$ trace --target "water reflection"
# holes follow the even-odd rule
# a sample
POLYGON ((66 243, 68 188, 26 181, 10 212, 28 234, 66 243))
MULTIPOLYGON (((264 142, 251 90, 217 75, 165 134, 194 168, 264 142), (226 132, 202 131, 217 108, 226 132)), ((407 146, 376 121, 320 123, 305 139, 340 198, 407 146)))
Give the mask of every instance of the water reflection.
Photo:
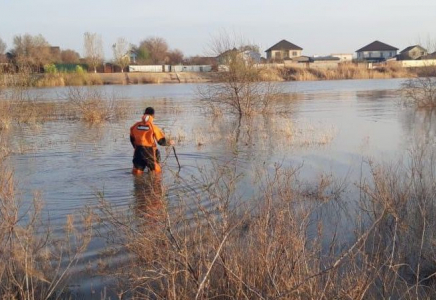
POLYGON ((163 196, 162 178, 160 174, 154 174, 151 172, 147 172, 140 176, 133 176, 133 183, 134 189, 133 194, 135 198, 135 212, 138 218, 144 221, 145 224, 156 224, 162 222, 165 217, 165 208, 163 196))
POLYGON ((417 145, 422 144, 432 144, 436 143, 436 110, 413 110, 406 110, 402 115, 403 120, 402 125, 406 133, 406 140, 411 140, 413 144, 417 145))
MULTIPOLYGON (((21 153, 14 156, 14 165, 22 192, 29 200, 34 190, 42 190, 52 222, 57 227, 65 214, 70 214, 95 198, 95 190, 103 190, 106 198, 113 206, 127 210, 133 198, 134 210, 129 210, 148 230, 159 227, 165 217, 167 206, 169 210, 175 206, 177 194, 196 193, 204 188, 200 181, 192 179, 201 177, 201 167, 205 167, 207 171, 216 172, 215 162, 219 165, 230 164, 235 174, 242 174, 245 178, 237 187, 238 193, 248 199, 255 193, 254 170, 258 168, 270 170, 277 161, 287 167, 305 165, 301 175, 311 178, 324 171, 352 180, 353 174, 358 178, 363 155, 394 159, 396 155, 403 154, 414 140, 433 141, 436 131, 435 112, 428 113, 409 109, 401 111, 396 104, 394 90, 400 81, 344 81, 340 82, 316 82, 298 83, 298 88, 292 89, 296 95, 288 99, 282 99, 279 104, 286 113, 239 119, 231 114, 215 118, 204 114, 199 101, 194 98, 193 85, 127 86, 115 88, 125 91, 132 112, 125 121, 90 127, 82 122, 62 121, 44 123, 39 127, 39 131, 31 130, 24 126, 15 129, 13 134, 1 137, 36 149, 31 153, 21 153), (137 178, 130 175, 132 150, 128 138, 128 128, 138 119, 146 106, 154 106, 158 114, 157 122, 164 130, 178 141, 176 148, 182 167, 180 175, 190 189, 182 192, 170 174, 178 168, 176 161, 170 151, 162 155, 166 164, 163 178, 153 178, 150 173, 137 178), (169 195, 166 201, 162 201, 163 193, 162 180, 169 195)), ((197 207, 193 204, 191 209, 195 211, 197 207)))
POLYGON ((399 92, 395 90, 370 90, 368 91, 358 91, 355 93, 356 97, 358 100, 362 99, 376 101, 382 102, 380 101, 386 101, 386 99, 393 98, 398 98, 399 96, 399 92))

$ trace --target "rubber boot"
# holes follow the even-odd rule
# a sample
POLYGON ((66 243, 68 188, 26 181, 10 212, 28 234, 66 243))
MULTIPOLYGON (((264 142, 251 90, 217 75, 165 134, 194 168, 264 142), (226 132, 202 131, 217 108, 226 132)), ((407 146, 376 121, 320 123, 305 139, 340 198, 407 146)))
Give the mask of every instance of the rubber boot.
POLYGON ((145 172, 141 171, 143 170, 137 169, 134 167, 133 166, 132 173, 134 175, 135 175, 139 176, 143 174, 145 172))
POLYGON ((155 163, 155 168, 154 172, 159 173, 163 172, 162 171, 160 165, 157 163, 155 163))

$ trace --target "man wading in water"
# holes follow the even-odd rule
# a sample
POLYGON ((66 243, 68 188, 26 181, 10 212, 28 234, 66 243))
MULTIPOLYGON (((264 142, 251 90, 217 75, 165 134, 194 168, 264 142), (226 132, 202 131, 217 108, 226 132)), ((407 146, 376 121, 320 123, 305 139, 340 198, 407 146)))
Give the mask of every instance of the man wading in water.
POLYGON ((142 175, 146 167, 152 172, 161 173, 161 168, 159 164, 160 158, 160 154, 155 141, 162 146, 169 146, 174 145, 174 140, 167 141, 163 133, 160 128, 153 124, 154 114, 155 112, 153 107, 147 107, 141 121, 134 124, 130 129, 130 140, 134 148, 133 167, 132 173, 135 175, 142 175))

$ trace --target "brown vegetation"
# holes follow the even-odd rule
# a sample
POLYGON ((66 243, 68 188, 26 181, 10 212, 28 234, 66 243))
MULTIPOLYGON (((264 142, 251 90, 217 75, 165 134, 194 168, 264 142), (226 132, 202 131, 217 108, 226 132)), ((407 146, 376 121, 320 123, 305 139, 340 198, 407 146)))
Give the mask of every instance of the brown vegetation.
POLYGON ((118 120, 126 115, 126 109, 118 99, 113 95, 108 95, 99 90, 89 88, 75 87, 69 87, 67 92, 64 97, 68 100, 69 107, 68 111, 71 115, 71 117, 83 120, 90 123, 100 123, 105 121, 118 120))
POLYGON ((420 70, 422 71, 421 76, 419 77, 409 79, 403 83, 402 87, 402 91, 406 98, 406 100, 412 102, 416 107, 421 108, 434 109, 436 106, 436 79, 434 76, 436 73, 436 67, 427 67, 420 70))
MULTIPOLYGON (((7 158, 2 150, 0 153, 0 294, 2 299, 58 299, 66 287, 71 269, 77 262, 89 243, 92 233, 92 215, 88 214, 82 218, 83 225, 80 231, 77 231, 74 217, 69 216, 62 234, 58 236, 53 236, 51 230, 42 213, 42 201, 39 194, 35 193, 33 201, 25 206, 19 195, 15 182, 13 170, 8 167, 6 162, 7 158)), ((0 130, 0 150, 8 147, 3 138, 0 130)))
POLYGON ((178 49, 170 49, 166 40, 160 37, 149 37, 139 43, 139 46, 133 49, 137 56, 136 60, 138 64, 179 64, 183 61, 184 55, 182 51, 178 49))
POLYGON ((101 64, 102 63, 104 58, 103 51, 103 44, 101 36, 96 33, 85 32, 84 35, 84 46, 85 58, 88 64, 93 68, 95 74, 97 72, 96 70, 97 66, 101 64))
POLYGON ((284 80, 297 81, 320 80, 332 80, 355 79, 378 79, 401 78, 406 78, 414 75, 407 69, 389 65, 371 69, 369 69, 365 66, 360 66, 353 64, 341 64, 335 69, 295 68, 291 67, 282 69, 281 68, 284 80))
POLYGON ((298 170, 278 167, 272 175, 263 174, 257 184, 260 188, 255 201, 243 202, 237 195, 236 188, 239 176, 232 167, 215 166, 212 172, 202 172, 196 183, 205 189, 192 194, 188 185, 178 195, 176 207, 167 208, 164 196, 160 198, 161 215, 151 219, 141 214, 142 207, 136 217, 118 214, 102 199, 102 210, 113 226, 108 236, 118 245, 126 245, 122 250, 118 247, 113 251, 128 251, 131 261, 110 272, 119 283, 119 291, 122 298, 136 297, 140 299, 210 299, 218 297, 232 299, 383 299, 387 298, 428 299, 435 297, 436 255, 435 248, 436 236, 432 229, 436 225, 433 217, 436 207, 433 197, 435 193, 433 159, 427 154, 421 153, 412 159, 410 165, 387 167, 370 163, 371 177, 358 185, 360 196, 356 207, 351 200, 342 199, 345 186, 329 176, 320 176, 318 183, 305 184, 298 175, 298 170))
POLYGON ((270 112, 271 104, 281 97, 282 92, 279 86, 273 81, 263 81, 271 78, 271 72, 267 69, 259 68, 253 59, 244 57, 238 49, 244 49, 248 46, 227 34, 225 33, 212 41, 211 49, 215 54, 220 56, 221 63, 225 65, 226 70, 218 73, 218 83, 199 87, 198 92, 199 98, 214 111, 221 111, 239 115, 239 117, 262 113, 266 113, 270 112))
POLYGON ((10 88, 7 93, 0 94, 0 130, 6 130, 15 124, 22 125, 34 125, 52 120, 76 119, 91 123, 99 123, 107 121, 117 121, 126 116, 127 112, 127 107, 125 102, 120 100, 115 94, 106 94, 98 90, 80 87, 69 87, 67 92, 64 96, 68 102, 66 104, 61 102, 45 101, 38 99, 38 95, 29 91, 27 86, 21 86, 17 85, 10 88))

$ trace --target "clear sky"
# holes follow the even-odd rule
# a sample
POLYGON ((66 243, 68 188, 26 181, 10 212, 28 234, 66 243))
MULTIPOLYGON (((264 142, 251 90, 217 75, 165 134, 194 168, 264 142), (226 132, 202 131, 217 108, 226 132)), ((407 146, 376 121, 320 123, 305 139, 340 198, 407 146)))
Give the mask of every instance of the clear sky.
POLYGON ((205 55, 212 37, 218 35, 220 31, 235 32, 260 46, 263 51, 283 39, 287 40, 303 48, 303 55, 326 55, 332 53, 351 53, 375 40, 379 40, 401 50, 421 40, 425 47, 428 40, 436 42, 436 0, 316 0, 143 0, 0 0, 0 36, 11 49, 13 36, 26 33, 43 35, 52 46, 59 46, 63 49, 73 49, 83 55, 83 33, 87 31, 100 34, 103 39, 106 60, 112 58, 111 46, 118 37, 125 37, 130 43, 137 44, 146 37, 157 36, 165 38, 171 48, 178 48, 187 55, 205 55))

